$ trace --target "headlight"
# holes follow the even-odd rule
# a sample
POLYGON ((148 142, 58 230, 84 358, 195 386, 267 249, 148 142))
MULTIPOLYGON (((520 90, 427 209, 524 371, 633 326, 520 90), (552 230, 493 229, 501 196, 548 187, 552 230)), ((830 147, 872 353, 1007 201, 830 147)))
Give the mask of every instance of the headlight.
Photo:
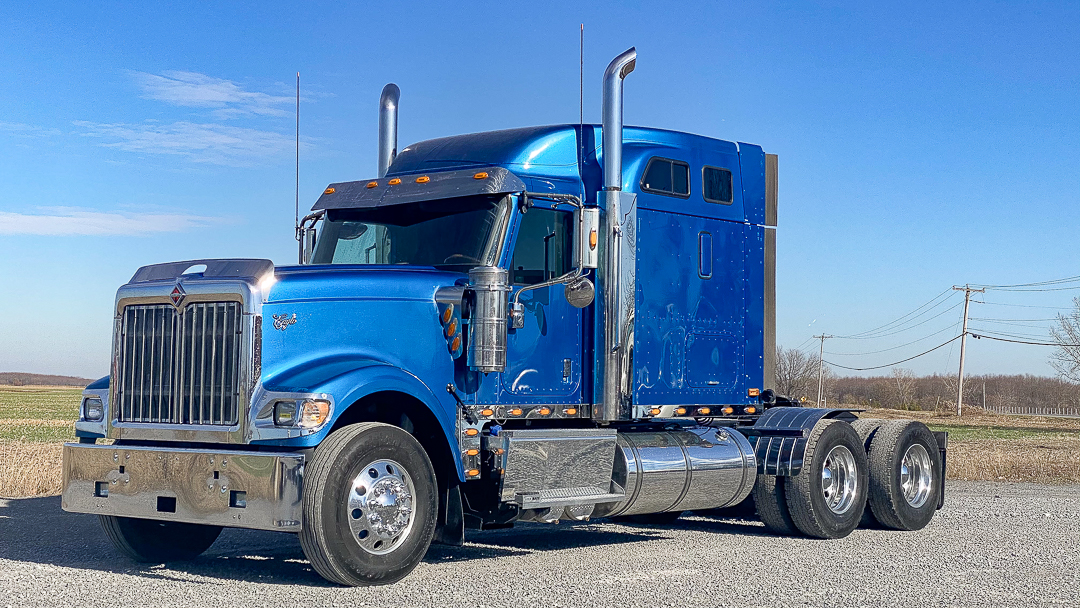
POLYGON ((300 402, 294 401, 278 401, 274 407, 274 423, 278 426, 298 426, 302 428, 317 428, 326 422, 330 411, 330 401, 318 399, 308 399, 300 402))
POLYGON ((82 415, 83 419, 87 421, 97 422, 103 420, 104 416, 104 408, 101 399, 97 398, 88 398, 83 401, 82 415))

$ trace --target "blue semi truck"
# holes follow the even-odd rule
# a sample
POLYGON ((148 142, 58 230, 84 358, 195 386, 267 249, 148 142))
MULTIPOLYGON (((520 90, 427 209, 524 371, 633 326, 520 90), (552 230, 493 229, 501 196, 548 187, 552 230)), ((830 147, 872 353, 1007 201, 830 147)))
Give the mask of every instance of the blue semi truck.
POLYGON ((622 126, 623 79, 634 70, 637 51, 630 49, 610 62, 603 79, 603 124, 533 127, 434 139, 397 150, 398 88, 387 84, 380 101, 378 178, 330 184, 298 227, 299 265, 278 266, 264 259, 208 259, 144 266, 117 292, 110 375, 86 388, 76 442, 65 446, 63 509, 99 515, 108 538, 134 559, 156 562, 194 558, 228 526, 297 533, 315 571, 342 585, 387 584, 408 575, 433 542, 462 544, 466 530, 605 518, 642 523, 672 523, 685 512, 752 504, 769 531, 825 538, 843 537, 866 520, 895 529, 920 530, 944 501, 945 438, 919 423, 858 420, 852 410, 800 407, 773 392, 777 159, 758 146, 657 129, 622 126))

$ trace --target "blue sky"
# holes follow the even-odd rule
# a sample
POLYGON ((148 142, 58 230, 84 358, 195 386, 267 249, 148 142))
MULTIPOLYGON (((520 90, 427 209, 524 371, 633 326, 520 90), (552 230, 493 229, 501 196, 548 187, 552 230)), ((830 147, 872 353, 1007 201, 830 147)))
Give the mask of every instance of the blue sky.
MULTIPOLYGON (((375 175, 377 94, 387 81, 401 86, 401 144, 451 134, 578 120, 578 23, 586 24, 584 120, 599 121, 601 73, 610 58, 634 44, 640 60, 626 87, 626 122, 760 144, 780 156, 779 343, 814 351, 813 334, 853 335, 890 323, 958 283, 1015 284, 1080 275, 1080 4, 1072 3, 587 3, 506 4, 290 3, 267 1, 243 5, 88 2, 8 3, 0 16, 0 209, 0 370, 99 376, 107 372, 114 291, 142 264, 203 257, 267 257, 280 264, 293 262, 293 78, 302 72, 301 207, 309 207, 327 183, 375 175)), ((960 295, 951 294, 874 339, 828 341, 826 359, 857 368, 888 363, 927 349, 958 333, 960 295)), ((973 327, 1045 338, 1048 321, 1080 293, 1073 282, 1056 291, 992 291, 972 308, 973 327)), ((1047 348, 969 340, 969 372, 1051 374, 1047 348)), ((956 371, 956 344, 902 365, 921 373, 956 371)))

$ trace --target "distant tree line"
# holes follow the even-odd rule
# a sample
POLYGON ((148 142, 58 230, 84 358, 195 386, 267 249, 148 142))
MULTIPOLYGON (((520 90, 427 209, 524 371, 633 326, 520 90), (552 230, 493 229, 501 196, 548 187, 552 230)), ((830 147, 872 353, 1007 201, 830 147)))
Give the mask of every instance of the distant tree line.
MULTIPOLYGON (((853 405, 899 409, 938 411, 955 411, 956 403, 957 377, 953 375, 939 375, 917 376, 909 369, 893 367, 888 375, 866 377, 836 376, 826 366, 824 370, 823 397, 827 405, 853 405)), ((1054 413, 1071 413, 1080 408, 1080 384, 1061 378, 1026 375, 965 375, 964 408, 984 408, 990 411, 1014 411, 1054 413)), ((777 348, 776 385, 777 393, 799 400, 803 398, 812 405, 817 398, 819 364, 817 354, 809 355, 793 349, 777 348)))
POLYGON ((19 386, 77 386, 82 387, 88 385, 92 380, 80 377, 53 375, 12 372, 0 372, 0 385, 19 386))

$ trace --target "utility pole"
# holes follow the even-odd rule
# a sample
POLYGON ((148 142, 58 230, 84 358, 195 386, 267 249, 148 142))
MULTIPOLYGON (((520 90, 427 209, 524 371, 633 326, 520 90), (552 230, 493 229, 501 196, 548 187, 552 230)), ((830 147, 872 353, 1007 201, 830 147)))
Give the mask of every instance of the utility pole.
POLYGON ((825 339, 834 337, 835 336, 822 334, 822 335, 812 337, 819 338, 821 342, 819 353, 819 379, 817 401, 817 407, 822 407, 823 374, 823 347, 825 339))
POLYGON ((981 293, 985 292, 985 288, 981 289, 972 289, 968 284, 962 287, 958 286, 953 286, 952 290, 965 291, 965 298, 963 318, 963 329, 961 337, 961 344, 959 365, 958 386, 956 412, 958 417, 962 415, 962 404, 964 373, 967 327, 970 298, 971 293, 981 293))

